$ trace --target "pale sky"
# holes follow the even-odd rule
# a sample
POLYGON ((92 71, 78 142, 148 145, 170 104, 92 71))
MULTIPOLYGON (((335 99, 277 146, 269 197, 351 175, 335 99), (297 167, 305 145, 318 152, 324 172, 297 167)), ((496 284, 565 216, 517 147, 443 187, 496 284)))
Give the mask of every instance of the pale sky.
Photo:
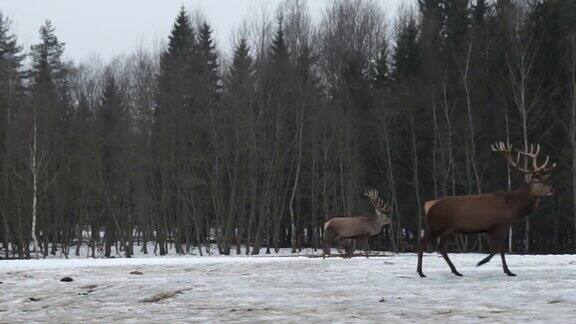
MULTIPOLYGON (((214 29, 214 35, 220 49, 227 52, 230 46, 231 32, 239 26, 244 18, 249 15, 251 10, 256 10, 264 5, 273 10, 284 0, 100 0, 0 0, 0 10, 12 20, 12 31, 16 33, 20 43, 28 50, 31 45, 38 42, 38 29, 46 19, 50 19, 55 27, 58 39, 66 43, 65 57, 79 62, 94 53, 107 60, 117 55, 130 53, 141 45, 149 46, 167 38, 180 7, 184 5, 188 11, 200 9, 214 29)), ((391 18, 399 6, 412 4, 416 0, 379 0, 380 5, 391 18)), ((329 0, 308 0, 308 6, 314 19, 318 19, 329 0)))

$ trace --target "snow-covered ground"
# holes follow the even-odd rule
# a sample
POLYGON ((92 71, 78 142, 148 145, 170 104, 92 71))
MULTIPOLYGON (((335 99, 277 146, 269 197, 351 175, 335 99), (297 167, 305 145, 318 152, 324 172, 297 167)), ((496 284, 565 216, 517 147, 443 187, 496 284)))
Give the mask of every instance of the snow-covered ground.
POLYGON ((478 268, 474 265, 486 255, 476 254, 452 254, 451 258, 464 277, 457 277, 451 274, 443 259, 438 254, 428 254, 424 259, 424 271, 429 277, 420 279, 415 272, 416 257, 413 253, 382 257, 343 259, 339 258, 277 257, 240 257, 211 256, 165 257, 125 259, 61 259, 0 261, 0 322, 109 323, 114 321, 138 323, 211 322, 471 322, 543 322, 576 323, 576 255, 508 256, 508 264, 518 277, 508 277, 502 272, 499 258, 495 258, 488 264, 478 268), (60 282, 63 276, 70 276, 74 282, 60 282), (141 275, 129 273, 140 270, 141 275))

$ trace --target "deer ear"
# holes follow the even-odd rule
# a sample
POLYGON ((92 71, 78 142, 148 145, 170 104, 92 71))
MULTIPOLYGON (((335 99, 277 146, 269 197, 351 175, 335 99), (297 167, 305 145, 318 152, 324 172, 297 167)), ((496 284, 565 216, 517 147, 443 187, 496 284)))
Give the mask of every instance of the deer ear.
POLYGON ((524 179, 526 183, 530 183, 532 180, 532 174, 525 174, 524 177, 524 179))

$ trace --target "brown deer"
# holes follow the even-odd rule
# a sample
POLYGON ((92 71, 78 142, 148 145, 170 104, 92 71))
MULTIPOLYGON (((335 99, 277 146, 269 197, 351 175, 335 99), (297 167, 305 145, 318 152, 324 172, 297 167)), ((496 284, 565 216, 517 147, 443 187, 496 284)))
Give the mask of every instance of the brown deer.
MULTIPOLYGON (((364 216, 336 217, 329 220, 324 223, 325 234, 324 247, 324 255, 330 255, 330 244, 335 240, 345 240, 354 239, 358 242, 359 246, 363 246, 368 258, 369 249, 368 238, 379 233, 382 227, 390 223, 390 219, 387 215, 390 209, 379 197, 378 191, 371 189, 363 193, 370 201, 375 211, 376 216, 364 216)), ((349 258, 354 249, 350 247, 347 250, 349 258)), ((347 244, 349 244, 353 241, 348 241, 347 244)))
POLYGON ((538 156, 540 152, 540 146, 531 145, 529 152, 519 151, 515 161, 511 154, 512 146, 500 142, 492 145, 492 150, 501 154, 515 168, 523 173, 526 184, 514 191, 489 193, 469 196, 456 196, 427 201, 424 206, 428 224, 428 229, 418 242, 418 259, 417 272, 421 277, 425 277, 422 271, 422 258, 429 241, 434 241, 439 237, 438 249, 453 273, 458 276, 462 276, 453 265, 446 252, 446 238, 453 233, 488 233, 490 246, 491 254, 479 262, 477 266, 487 263, 495 254, 500 253, 504 272, 509 276, 516 276, 508 268, 504 255, 506 233, 509 227, 516 221, 532 212, 538 205, 540 198, 553 194, 553 188, 546 183, 552 169, 556 167, 555 162, 549 166, 549 155, 540 166, 538 163, 538 156), (519 163, 522 157, 526 159, 525 167, 521 167, 519 163), (528 166, 531 159, 531 167, 528 166))

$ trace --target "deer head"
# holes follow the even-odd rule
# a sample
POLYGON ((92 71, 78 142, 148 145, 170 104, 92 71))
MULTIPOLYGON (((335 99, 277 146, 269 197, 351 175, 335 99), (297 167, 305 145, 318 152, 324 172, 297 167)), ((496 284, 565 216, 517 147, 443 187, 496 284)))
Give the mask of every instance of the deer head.
POLYGON ((379 196, 379 192, 374 189, 369 189, 363 194, 368 198, 371 203, 380 222, 382 226, 390 223, 390 219, 387 214, 390 212, 390 208, 379 196))
POLYGON ((547 155, 543 163, 539 165, 538 160, 538 156, 540 152, 540 144, 534 145, 532 143, 527 151, 516 150, 517 152, 516 159, 513 159, 512 154, 512 145, 507 145, 503 142, 492 144, 492 151, 501 153, 508 162, 516 169, 523 173, 525 182, 529 185, 531 191, 535 196, 540 197, 551 195, 553 194, 553 188, 546 182, 552 170, 556 167, 556 163, 549 164, 549 156, 547 155), (526 160, 524 168, 520 166, 520 160, 524 157, 526 160))

